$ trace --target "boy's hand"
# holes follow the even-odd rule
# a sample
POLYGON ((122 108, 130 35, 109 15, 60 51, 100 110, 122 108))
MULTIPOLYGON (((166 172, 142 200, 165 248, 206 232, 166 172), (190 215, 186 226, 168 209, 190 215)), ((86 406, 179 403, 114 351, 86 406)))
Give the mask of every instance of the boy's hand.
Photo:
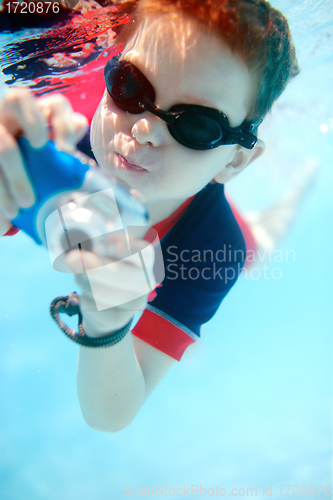
POLYGON ((104 266, 101 272, 89 274, 89 280, 86 273, 81 273, 81 254, 79 250, 74 250, 67 255, 66 262, 69 267, 76 275, 75 279, 82 292, 80 307, 83 317, 83 327, 87 335, 94 337, 103 335, 123 327, 128 323, 135 313, 143 311, 147 303, 148 294, 142 295, 142 275, 143 271, 134 254, 145 249, 144 261, 149 281, 153 289, 156 285, 153 270, 155 254, 152 246, 145 241, 130 238, 131 256, 125 259, 127 245, 124 237, 115 234, 110 236, 109 256, 100 257, 90 252, 82 251, 84 267, 87 271, 104 266), (98 304, 99 311, 95 305, 98 304), (112 306, 113 302, 117 305, 112 306))
POLYGON ((33 147, 38 148, 44 146, 48 139, 54 140, 58 147, 67 151, 73 150, 75 146, 84 135, 87 128, 87 119, 82 115, 74 112, 68 100, 60 95, 53 95, 45 98, 35 99, 29 90, 14 87, 0 102, 0 235, 4 234, 11 225, 8 221, 16 217, 20 208, 27 208, 33 205, 35 201, 34 191, 27 173, 25 169, 16 138, 21 135, 25 136, 33 147))
POLYGON ((11 222, 0 212, 0 236, 2 236, 6 234, 12 226, 11 222))

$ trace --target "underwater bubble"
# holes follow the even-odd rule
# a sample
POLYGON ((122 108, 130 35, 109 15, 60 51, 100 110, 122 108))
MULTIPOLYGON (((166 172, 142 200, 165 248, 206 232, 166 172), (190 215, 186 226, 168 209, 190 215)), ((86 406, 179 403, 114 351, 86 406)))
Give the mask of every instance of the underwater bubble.
POLYGON ((328 125, 324 123, 325 124, 321 124, 320 126, 320 130, 322 133, 326 133, 330 130, 329 129, 328 125))

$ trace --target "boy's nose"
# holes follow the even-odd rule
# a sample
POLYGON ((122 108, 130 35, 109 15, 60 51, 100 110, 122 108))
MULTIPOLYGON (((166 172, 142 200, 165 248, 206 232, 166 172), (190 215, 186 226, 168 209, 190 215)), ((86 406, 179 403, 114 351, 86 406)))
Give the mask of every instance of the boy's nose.
POLYGON ((158 147, 162 145, 165 135, 168 131, 166 130, 166 126, 162 120, 148 112, 147 112, 145 117, 142 117, 135 122, 131 129, 131 133, 138 143, 142 145, 149 145, 153 147, 158 147))

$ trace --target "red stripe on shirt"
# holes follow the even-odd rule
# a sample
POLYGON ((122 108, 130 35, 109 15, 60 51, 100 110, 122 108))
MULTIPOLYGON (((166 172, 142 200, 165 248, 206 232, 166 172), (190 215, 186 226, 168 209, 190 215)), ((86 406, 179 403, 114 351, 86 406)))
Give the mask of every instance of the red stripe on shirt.
MULTIPOLYGON (((147 309, 145 309, 139 321, 131 333, 140 338, 149 344, 167 354, 179 362, 185 350, 194 340, 182 330, 170 322, 147 309)), ((195 196, 189 198, 168 217, 154 225, 147 232, 144 239, 154 245, 168 233, 180 219, 186 211, 195 196)), ((153 300, 156 295, 155 289, 149 295, 148 301, 153 300)))
POLYGON ((19 231, 19 228, 17 228, 14 226, 13 226, 3 235, 6 236, 11 236, 15 234, 19 231))
POLYGON ((195 341, 193 338, 184 331, 163 317, 156 314, 148 309, 145 309, 140 319, 133 329, 131 333, 154 347, 180 362, 180 360, 186 348, 195 341))
POLYGON ((158 233, 160 239, 162 239, 174 226, 180 219, 186 211, 188 207, 192 201, 195 197, 195 195, 189 198, 177 209, 167 218, 157 223, 153 227, 158 233))

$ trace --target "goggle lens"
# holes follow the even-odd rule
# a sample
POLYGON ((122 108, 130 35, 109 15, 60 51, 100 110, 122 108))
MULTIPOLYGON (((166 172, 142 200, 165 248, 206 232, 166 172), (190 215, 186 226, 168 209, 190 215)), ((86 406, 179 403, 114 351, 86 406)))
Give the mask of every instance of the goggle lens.
POLYGON ((118 66, 113 66, 105 74, 105 82, 109 93, 119 108, 132 114, 136 114, 144 112, 144 108, 142 103, 143 99, 143 96, 139 86, 134 76, 125 69, 118 66))
POLYGON ((203 145, 208 144, 212 144, 222 139, 222 132, 218 123, 210 117, 203 114, 188 112, 180 115, 174 122, 174 126, 180 136, 188 143, 203 145))
POLYGON ((124 102, 127 101, 133 101, 133 99, 137 100, 139 96, 139 88, 135 80, 132 75, 125 70, 121 68, 114 68, 110 71, 109 78, 109 86, 111 89, 111 95, 115 100, 124 102))

